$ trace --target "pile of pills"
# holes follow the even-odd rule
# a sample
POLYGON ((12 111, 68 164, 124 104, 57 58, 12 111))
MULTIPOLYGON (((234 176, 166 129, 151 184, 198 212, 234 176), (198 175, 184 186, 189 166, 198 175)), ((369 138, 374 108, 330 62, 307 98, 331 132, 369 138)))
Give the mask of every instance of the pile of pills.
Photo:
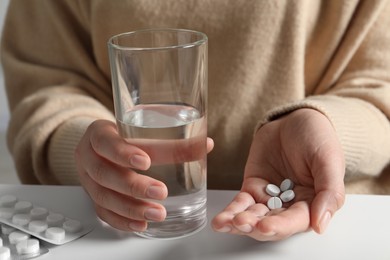
POLYGON ((274 184, 268 184, 266 187, 266 193, 272 197, 267 201, 267 205, 269 209, 273 209, 282 208, 283 202, 286 203, 291 201, 295 198, 295 194, 293 190, 294 186, 294 184, 290 179, 286 179, 278 186, 274 184))
POLYGON ((28 234, 20 231, 14 228, 4 224, 1 225, 0 250, 0 260, 17 260, 34 258, 38 256, 43 255, 49 251, 46 247, 41 247, 38 239, 32 237, 28 234))
MULTIPOLYGON (((18 230, 53 244, 60 245, 78 238, 90 231, 90 229, 85 228, 81 222, 77 220, 68 218, 61 214, 60 213, 51 211, 46 208, 37 205, 33 205, 30 201, 20 200, 16 197, 12 195, 2 195, 0 198, 0 222, 18 230)), ((36 242, 28 242, 32 244, 36 242)))

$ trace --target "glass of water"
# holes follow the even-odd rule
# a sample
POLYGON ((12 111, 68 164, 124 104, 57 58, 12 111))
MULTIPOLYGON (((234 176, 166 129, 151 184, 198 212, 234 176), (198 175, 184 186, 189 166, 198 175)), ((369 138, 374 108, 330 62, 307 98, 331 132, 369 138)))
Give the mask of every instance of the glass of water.
POLYGON ((153 177, 165 183, 168 189, 168 198, 161 203, 165 206, 167 213, 166 221, 161 222, 149 222, 147 230, 137 234, 143 237, 165 239, 187 236, 198 231, 206 225, 206 179, 207 171, 206 167, 207 113, 207 36, 200 32, 178 29, 150 29, 124 33, 112 37, 108 42, 116 120, 120 135, 128 142, 144 150, 150 156, 152 164, 149 170, 137 172, 153 177))

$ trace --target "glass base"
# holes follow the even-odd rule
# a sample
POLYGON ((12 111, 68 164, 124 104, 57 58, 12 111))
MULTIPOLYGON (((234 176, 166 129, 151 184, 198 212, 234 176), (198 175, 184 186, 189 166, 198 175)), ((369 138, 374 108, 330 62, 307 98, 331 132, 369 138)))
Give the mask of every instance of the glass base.
POLYGON ((142 232, 134 232, 139 236, 145 238, 151 239, 155 239, 168 240, 181 238, 190 236, 202 230, 207 224, 207 217, 195 220, 184 220, 178 219, 166 220, 163 222, 152 222, 148 223, 148 227, 146 231, 142 232))

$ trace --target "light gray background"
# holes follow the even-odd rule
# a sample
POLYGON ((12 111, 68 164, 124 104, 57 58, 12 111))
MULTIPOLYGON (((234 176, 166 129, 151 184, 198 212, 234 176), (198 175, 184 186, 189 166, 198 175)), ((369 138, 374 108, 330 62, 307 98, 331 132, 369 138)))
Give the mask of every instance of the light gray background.
MULTIPOLYGON (((6 96, 4 88, 3 73, 1 69, 0 76, 0 130, 5 130, 9 119, 9 113, 6 96)), ((4 19, 9 0, 1 0, 0 3, 0 32, 2 32, 3 25, 4 23, 4 19)))

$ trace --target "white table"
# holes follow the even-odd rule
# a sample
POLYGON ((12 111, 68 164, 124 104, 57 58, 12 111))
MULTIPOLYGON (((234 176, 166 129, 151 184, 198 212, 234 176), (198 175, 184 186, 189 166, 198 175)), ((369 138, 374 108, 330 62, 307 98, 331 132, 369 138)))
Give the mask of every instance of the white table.
MULTIPOLYGON (((314 259, 318 260, 325 259, 348 259, 381 260, 390 259, 390 196, 358 195, 348 195, 344 206, 334 217, 325 234, 321 235, 310 232, 293 236, 283 241, 275 242, 259 242, 246 237, 213 232, 209 225, 197 234, 186 238, 173 240, 151 240, 140 238, 132 234, 115 230, 98 221, 88 197, 80 187, 19 185, 0 185, 0 194, 12 194, 49 208, 60 209, 65 215, 83 219, 87 218, 96 223, 95 228, 84 237, 60 246, 49 246, 50 252, 37 259, 74 260, 78 259, 141 260, 193 260, 197 259, 208 260, 229 260, 286 259, 291 260, 314 259)), ((208 191, 208 214, 209 220, 231 200, 237 191, 212 191, 208 191)))

